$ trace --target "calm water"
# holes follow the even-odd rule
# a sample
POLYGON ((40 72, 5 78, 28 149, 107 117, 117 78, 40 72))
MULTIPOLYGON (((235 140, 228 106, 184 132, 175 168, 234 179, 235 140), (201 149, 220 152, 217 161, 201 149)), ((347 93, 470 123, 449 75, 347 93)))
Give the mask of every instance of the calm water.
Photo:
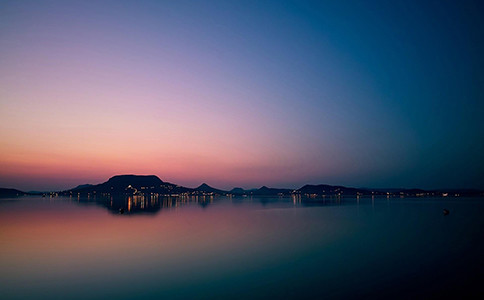
POLYGON ((54 299, 213 298, 434 298, 451 295, 483 297, 484 261, 484 199, 447 198, 437 199, 364 198, 358 199, 318 199, 311 203, 290 198, 210 198, 170 199, 166 198, 94 199, 28 197, 0 200, 0 299, 54 299), (443 208, 450 209, 450 215, 443 216, 443 208), (119 207, 125 207, 126 213, 119 214, 119 207))

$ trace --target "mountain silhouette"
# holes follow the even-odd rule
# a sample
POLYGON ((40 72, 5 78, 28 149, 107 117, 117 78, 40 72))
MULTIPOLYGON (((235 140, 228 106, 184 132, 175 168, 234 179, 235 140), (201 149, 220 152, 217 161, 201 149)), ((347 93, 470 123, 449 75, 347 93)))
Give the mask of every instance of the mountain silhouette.
POLYGON ((323 184, 318 185, 306 185, 297 190, 302 194, 307 194, 330 195, 341 195, 339 194, 348 195, 355 195, 359 194, 366 195, 370 195, 372 194, 370 190, 364 189, 351 188, 342 186, 335 186, 323 184))
POLYGON ((214 188, 205 183, 202 183, 200 186, 195 189, 196 190, 202 192, 218 194, 220 194, 220 195, 229 193, 229 192, 214 188))
POLYGON ((193 189, 187 188, 166 182, 163 182, 161 179, 154 175, 117 175, 112 177, 107 181, 103 183, 95 185, 90 185, 65 191, 67 193, 90 194, 124 194, 147 193, 172 194, 184 193, 193 191, 193 189))
POLYGON ((270 188, 266 186, 262 186, 262 187, 252 192, 253 195, 264 195, 262 196, 268 195, 266 196, 273 195, 290 195, 292 191, 291 189, 270 188))
POLYGON ((119 185, 123 186, 130 185, 138 187, 145 186, 153 186, 160 185, 164 183, 161 179, 154 175, 117 175, 110 178, 106 183, 106 184, 115 186, 119 185))
POLYGON ((232 194, 237 195, 241 195, 250 193, 250 191, 245 190, 239 187, 237 187, 230 190, 231 195, 232 194))
POLYGON ((86 188, 93 186, 92 184, 81 184, 83 185, 79 185, 72 189, 71 189, 72 191, 77 190, 83 189, 86 188))
MULTIPOLYGON (((204 183, 196 188, 190 188, 163 181, 158 177, 154 175, 134 175, 117 175, 109 178, 106 182, 94 185, 90 184, 80 185, 71 189, 59 192, 58 193, 62 195, 130 195, 136 194, 139 195, 144 194, 175 195, 183 194, 188 195, 201 195, 209 194, 222 195, 231 194, 237 196, 245 195, 264 196, 285 196, 296 194, 309 196, 334 195, 338 196, 373 195, 414 196, 484 196, 484 191, 475 189, 448 189, 434 190, 412 189, 393 188, 381 189, 359 188, 322 184, 316 185, 306 185, 296 190, 284 188, 274 188, 263 186, 257 189, 245 189, 237 187, 229 191, 218 189, 204 183)), ((6 188, 0 188, 0 197, 14 197, 28 195, 34 195, 34 193, 27 193, 16 189, 6 188)))
POLYGON ((0 188, 0 197, 15 197, 27 195, 28 194, 24 192, 16 189, 8 188, 0 188))

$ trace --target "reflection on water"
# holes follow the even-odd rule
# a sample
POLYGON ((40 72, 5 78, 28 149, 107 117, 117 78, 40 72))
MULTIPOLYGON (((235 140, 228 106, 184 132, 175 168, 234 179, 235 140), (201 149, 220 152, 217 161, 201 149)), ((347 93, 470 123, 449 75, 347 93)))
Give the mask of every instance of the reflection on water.
POLYGON ((97 197, 79 197, 75 198, 79 204, 96 204, 104 207, 114 214, 121 214, 125 215, 136 214, 154 214, 163 209, 167 209, 176 208, 190 204, 197 204, 203 207, 205 207, 214 202, 214 196, 161 196, 157 194, 149 194, 147 195, 127 195, 123 196, 97 197))
MULTIPOLYGON (((174 196, 165 196, 157 194, 142 194, 140 195, 108 196, 70 197, 69 199, 74 199, 80 204, 95 204, 107 208, 111 213, 116 214, 128 215, 135 214, 155 214, 163 209, 169 209, 176 208, 188 205, 198 205, 204 208, 222 199, 229 200, 233 203, 256 203, 260 204, 264 207, 272 205, 282 205, 292 204, 294 207, 299 206, 320 206, 347 205, 358 204, 361 197, 353 198, 345 198, 336 196, 312 197, 307 197, 296 194, 289 196, 265 197, 255 197, 251 196, 245 197, 219 197, 211 195, 203 196, 190 196, 186 195, 174 196)), ((366 197, 365 200, 374 199, 366 197)))
POLYGON ((236 198, 218 197, 154 197, 150 195, 115 198, 31 197, 0 200, 0 299, 197 299, 201 298, 220 299, 328 299, 377 298, 386 299, 433 298, 482 296, 481 284, 484 279, 484 242, 482 238, 484 199, 421 198, 417 199, 366 198, 242 197, 236 198), (442 213, 443 207, 450 211, 449 216, 442 213), (119 214, 120 207, 126 211, 119 214))

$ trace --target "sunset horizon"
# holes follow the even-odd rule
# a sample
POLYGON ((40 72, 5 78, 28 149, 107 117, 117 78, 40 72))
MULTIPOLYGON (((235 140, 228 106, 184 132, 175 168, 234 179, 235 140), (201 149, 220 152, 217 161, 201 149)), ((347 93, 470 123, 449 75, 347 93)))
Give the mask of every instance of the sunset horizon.
POLYGON ((377 1, 365 5, 355 2, 351 8, 333 2, 311 3, 242 3, 219 1, 207 3, 187 2, 165 3, 154 1, 108 3, 56 2, 23 4, 6 0, 0 9, 0 185, 26 189, 58 189, 82 182, 97 182, 116 174, 155 174, 167 180, 195 186, 201 179, 221 187, 269 185, 296 186, 303 183, 326 183, 369 187, 484 188, 484 138, 482 89, 483 63, 481 38, 482 21, 472 3, 460 6, 449 2, 436 9, 431 3, 383 5, 377 1))
MULTIPOLYGON (((75 177, 68 181, 73 181, 71 185, 62 186, 58 188, 28 188, 28 186, 22 188, 18 186, 0 186, 0 188, 16 189, 25 192, 57 192, 69 190, 80 185, 95 185, 103 183, 114 177, 121 176, 155 176, 164 182, 175 184, 188 188, 194 189, 204 184, 226 191, 229 191, 235 188, 240 188, 247 190, 257 189, 263 187, 278 188, 291 189, 296 190, 306 185, 328 185, 371 190, 400 189, 404 190, 419 189, 429 191, 456 190, 467 190, 484 191, 484 189, 473 187, 451 186, 430 187, 408 186, 359 186, 341 183, 342 182, 324 182, 310 181, 293 184, 286 184, 272 183, 268 184, 267 182, 256 183, 251 185, 243 184, 239 182, 232 182, 226 185, 213 183, 211 181, 200 179, 193 179, 192 181, 176 180, 169 180, 155 174, 143 174, 125 173, 123 174, 115 174, 98 180, 84 181, 75 177), (187 181, 189 184, 182 183, 187 181)), ((36 185, 35 181, 30 181, 31 186, 42 186, 40 185, 36 185)))
POLYGON ((2 300, 27 299, 105 300, 111 299, 484 299, 484 238, 484 4, 483 0, 95 0, 0 0, 0 254, 0 293, 2 300))

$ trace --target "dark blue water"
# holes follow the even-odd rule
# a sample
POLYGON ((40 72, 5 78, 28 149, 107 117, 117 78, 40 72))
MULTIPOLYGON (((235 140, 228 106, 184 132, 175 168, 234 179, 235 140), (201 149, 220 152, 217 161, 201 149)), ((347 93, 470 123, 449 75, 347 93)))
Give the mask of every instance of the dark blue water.
POLYGON ((484 199, 474 198, 373 198, 350 199, 244 198, 154 198, 93 199, 28 197, 0 200, 0 294, 2 299, 60 299, 207 298, 327 298, 331 299, 364 298, 439 298, 451 296, 461 298, 484 297, 482 285, 484 277, 484 199), (446 217, 442 212, 444 208, 451 210, 446 217), (124 214, 119 214, 119 208, 124 208, 124 214))

